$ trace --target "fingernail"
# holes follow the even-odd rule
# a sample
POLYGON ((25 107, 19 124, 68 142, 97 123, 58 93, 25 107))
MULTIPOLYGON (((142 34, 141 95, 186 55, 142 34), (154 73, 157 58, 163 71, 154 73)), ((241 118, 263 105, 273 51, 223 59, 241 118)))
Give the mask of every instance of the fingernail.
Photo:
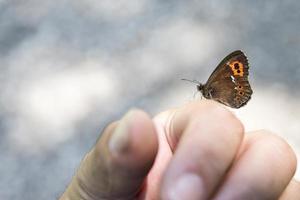
POLYGON ((116 154, 124 153, 128 148, 129 146, 129 129, 130 119, 133 111, 131 110, 121 119, 119 123, 111 137, 109 143, 109 148, 111 152, 111 153, 116 154))
POLYGON ((203 189, 203 182, 201 178, 198 175, 189 173, 181 176, 180 176, 174 184, 174 186, 170 186, 170 188, 167 194, 169 200, 180 200, 184 199, 193 200, 199 200, 204 198, 203 189))

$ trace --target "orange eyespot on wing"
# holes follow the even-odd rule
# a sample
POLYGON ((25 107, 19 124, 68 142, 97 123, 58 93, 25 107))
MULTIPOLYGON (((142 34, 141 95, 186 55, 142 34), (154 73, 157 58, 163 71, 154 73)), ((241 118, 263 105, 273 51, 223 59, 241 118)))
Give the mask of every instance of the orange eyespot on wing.
POLYGON ((228 64, 228 65, 231 69, 233 73, 234 76, 238 76, 243 77, 244 75, 244 67, 243 63, 242 63, 238 61, 234 61, 228 64))

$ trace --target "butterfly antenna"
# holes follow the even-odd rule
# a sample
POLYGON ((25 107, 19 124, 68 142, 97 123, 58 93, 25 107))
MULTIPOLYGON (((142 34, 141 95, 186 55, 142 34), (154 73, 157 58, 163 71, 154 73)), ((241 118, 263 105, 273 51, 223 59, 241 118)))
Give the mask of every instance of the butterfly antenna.
POLYGON ((199 84, 200 84, 200 82, 196 80, 182 79, 180 80, 182 80, 194 83, 199 84))

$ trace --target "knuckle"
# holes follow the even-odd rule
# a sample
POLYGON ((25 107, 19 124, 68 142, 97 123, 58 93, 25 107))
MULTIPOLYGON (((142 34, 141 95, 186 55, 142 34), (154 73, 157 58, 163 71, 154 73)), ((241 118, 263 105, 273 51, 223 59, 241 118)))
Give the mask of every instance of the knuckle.
POLYGON ((225 125, 226 126, 221 126, 231 131, 232 132, 239 133, 243 133, 244 131, 244 127, 242 123, 234 114, 234 113, 229 110, 220 104, 218 103, 213 102, 209 102, 209 104, 206 112, 211 114, 211 117, 218 123, 225 125))
POLYGON ((276 155, 275 157, 277 160, 277 162, 283 165, 289 165, 293 170, 294 171, 296 170, 297 162, 297 158, 295 153, 292 148, 285 139, 284 139, 278 135, 268 130, 261 130, 256 133, 260 135, 254 140, 260 140, 259 143, 262 143, 266 149, 274 155, 276 155))
MULTIPOLYGON (((296 170, 297 160, 296 156, 293 150, 289 144, 282 138, 277 135, 273 134, 272 133, 272 137, 273 137, 271 142, 270 148, 273 148, 275 152, 278 156, 279 162, 281 162, 285 165, 286 164, 288 164, 294 168, 294 172, 296 170)), ((270 135, 270 132, 269 133, 270 135)))

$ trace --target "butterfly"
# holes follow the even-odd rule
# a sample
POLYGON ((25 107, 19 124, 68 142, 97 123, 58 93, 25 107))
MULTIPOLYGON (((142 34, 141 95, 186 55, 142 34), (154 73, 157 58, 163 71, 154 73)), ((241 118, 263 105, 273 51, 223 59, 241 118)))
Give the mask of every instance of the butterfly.
POLYGON ((239 108, 245 105, 251 98, 253 92, 251 88, 250 84, 248 80, 249 71, 249 67, 248 60, 245 54, 240 50, 236 50, 224 58, 212 73, 205 84, 203 84, 195 80, 181 79, 192 82, 197 83, 197 90, 201 92, 203 96, 207 99, 212 99, 230 107, 235 108, 239 108))

